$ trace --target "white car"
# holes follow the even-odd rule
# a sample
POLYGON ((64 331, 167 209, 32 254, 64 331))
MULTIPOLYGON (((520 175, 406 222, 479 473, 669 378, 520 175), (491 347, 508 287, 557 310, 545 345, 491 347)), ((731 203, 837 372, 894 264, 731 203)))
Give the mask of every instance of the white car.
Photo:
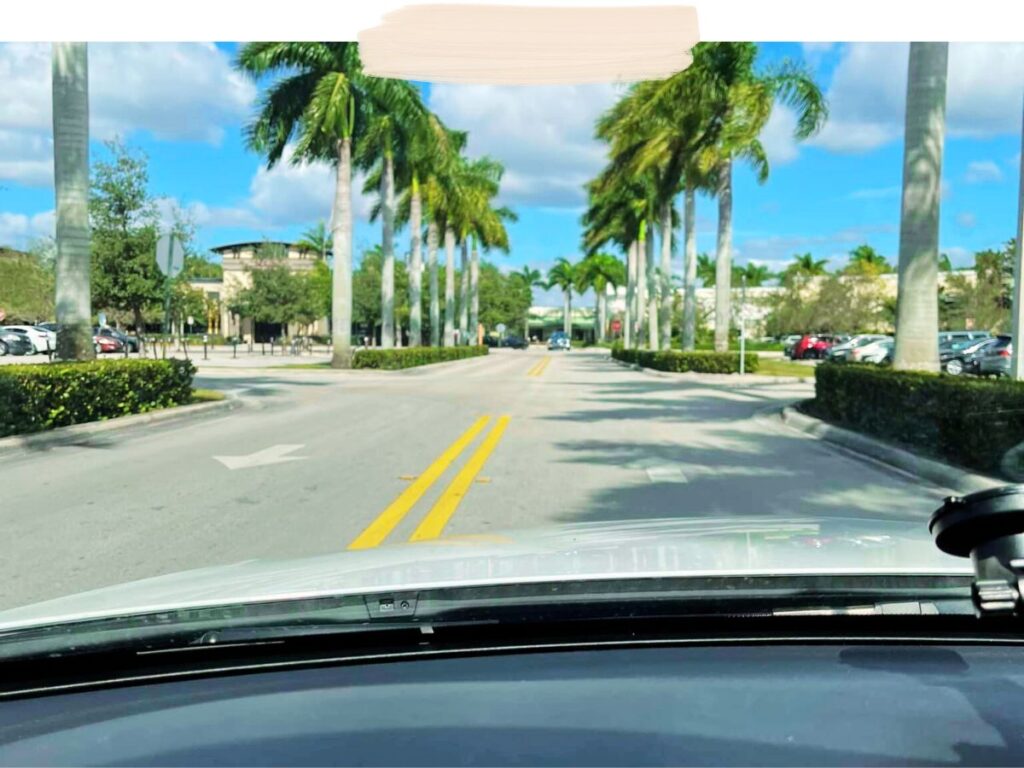
POLYGON ((32 344, 34 353, 46 353, 52 349, 56 350, 56 334, 51 331, 33 326, 27 325, 7 325, 4 329, 25 335, 28 337, 32 344))
POLYGON ((885 337, 864 345, 851 349, 847 359, 854 362, 880 363, 884 360, 892 346, 894 340, 890 337, 885 337))

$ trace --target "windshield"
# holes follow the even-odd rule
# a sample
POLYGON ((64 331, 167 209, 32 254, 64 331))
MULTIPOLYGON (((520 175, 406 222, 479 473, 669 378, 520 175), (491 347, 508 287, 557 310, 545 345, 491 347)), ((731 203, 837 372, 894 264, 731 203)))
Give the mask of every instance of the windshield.
POLYGON ((702 42, 687 70, 636 83, 480 84, 371 77, 355 42, 0 44, 0 317, 20 338, 0 333, 0 623, 234 600, 523 580, 772 575, 828 574, 959 573, 968 564, 934 550, 926 521, 945 496, 977 481, 995 485, 1023 479, 1024 396, 1011 382, 1021 369, 1009 336, 1021 311, 1016 290, 1023 44, 702 42))

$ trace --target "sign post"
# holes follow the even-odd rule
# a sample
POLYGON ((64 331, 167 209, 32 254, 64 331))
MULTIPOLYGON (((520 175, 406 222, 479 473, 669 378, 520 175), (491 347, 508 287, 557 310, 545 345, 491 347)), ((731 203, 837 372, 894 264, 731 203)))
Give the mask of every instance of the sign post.
POLYGON ((740 323, 740 347, 739 376, 745 375, 745 331, 746 309, 746 277, 744 274, 741 279, 741 300, 740 323))
POLYGON ((158 267, 167 279, 165 283, 164 310, 162 329, 165 340, 169 332, 171 296, 171 282, 182 271, 184 258, 184 250, 180 239, 173 233, 163 235, 158 239, 156 247, 156 259, 158 267))

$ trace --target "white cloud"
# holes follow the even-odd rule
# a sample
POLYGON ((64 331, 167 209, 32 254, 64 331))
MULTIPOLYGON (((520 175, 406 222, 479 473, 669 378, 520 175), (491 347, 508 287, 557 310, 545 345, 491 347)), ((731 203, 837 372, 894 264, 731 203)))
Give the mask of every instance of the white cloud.
POLYGON ((794 134, 797 124, 797 118, 795 112, 790 108, 784 105, 776 104, 767 123, 763 129, 759 137, 766 151, 770 165, 785 164, 796 159, 799 153, 794 134))
POLYGON ((967 228, 972 228, 976 225, 977 221, 975 214, 965 211, 956 215, 956 222, 960 227, 967 228))
MULTIPOLYGON (((92 138, 105 139, 145 131, 162 140, 190 140, 219 144, 228 125, 241 121, 250 109, 256 92, 255 86, 233 70, 228 55, 207 43, 98 43, 89 45, 90 131, 92 138)), ((51 112, 51 65, 49 44, 12 43, 0 45, 0 80, 4 85, 4 108, 0 112, 0 178, 40 186, 52 183, 51 112)))
MULTIPOLYGON (((854 152, 869 150, 899 138, 903 130, 908 48, 907 44, 883 43, 853 43, 845 45, 827 94, 832 115, 823 130, 812 142, 831 150, 854 152)), ((1020 132, 1020 94, 1024 88, 1024 44, 954 43, 950 45, 947 103, 947 129, 950 136, 987 137, 1020 132)))
POLYGON ((575 85, 530 87, 435 84, 431 89, 430 106, 450 127, 469 131, 468 153, 472 155, 489 154, 500 159, 507 166, 502 185, 502 200, 507 203, 564 207, 580 206, 585 200, 582 185, 599 171, 604 161, 604 148, 593 136, 594 122, 600 114, 614 103, 619 87, 611 85, 575 85))
POLYGON ((54 211, 50 210, 32 215, 8 212, 0 212, 0 245, 6 245, 18 248, 26 248, 35 238, 53 236, 55 220, 54 211))
POLYGON ((952 246, 944 247, 940 246, 939 252, 948 255, 954 268, 959 268, 968 267, 973 265, 973 253, 966 248, 959 246, 952 246))
POLYGON ((983 161, 973 161, 968 164, 965 174, 964 179, 967 183, 972 184, 995 182, 1002 180, 1003 174, 998 165, 994 161, 988 160, 983 161))
POLYGON ((845 228, 834 232, 818 235, 775 235, 760 237, 737 238, 736 253, 746 261, 769 264, 785 263, 791 261, 794 254, 810 251, 818 258, 825 258, 819 254, 826 253, 833 254, 828 258, 838 258, 845 262, 847 252, 855 245, 870 241, 873 235, 890 234, 896 231, 896 225, 887 224, 863 225, 845 228))

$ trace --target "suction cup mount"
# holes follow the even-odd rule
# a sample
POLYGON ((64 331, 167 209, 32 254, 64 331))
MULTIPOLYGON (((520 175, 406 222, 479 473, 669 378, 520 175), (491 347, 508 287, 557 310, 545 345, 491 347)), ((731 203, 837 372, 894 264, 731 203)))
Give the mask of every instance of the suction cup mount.
POLYGON ((939 549, 951 555, 971 558, 975 572, 973 595, 975 605, 980 615, 1024 614, 1024 485, 1011 485, 975 493, 962 497, 953 496, 946 498, 943 504, 931 517, 929 528, 939 549))

